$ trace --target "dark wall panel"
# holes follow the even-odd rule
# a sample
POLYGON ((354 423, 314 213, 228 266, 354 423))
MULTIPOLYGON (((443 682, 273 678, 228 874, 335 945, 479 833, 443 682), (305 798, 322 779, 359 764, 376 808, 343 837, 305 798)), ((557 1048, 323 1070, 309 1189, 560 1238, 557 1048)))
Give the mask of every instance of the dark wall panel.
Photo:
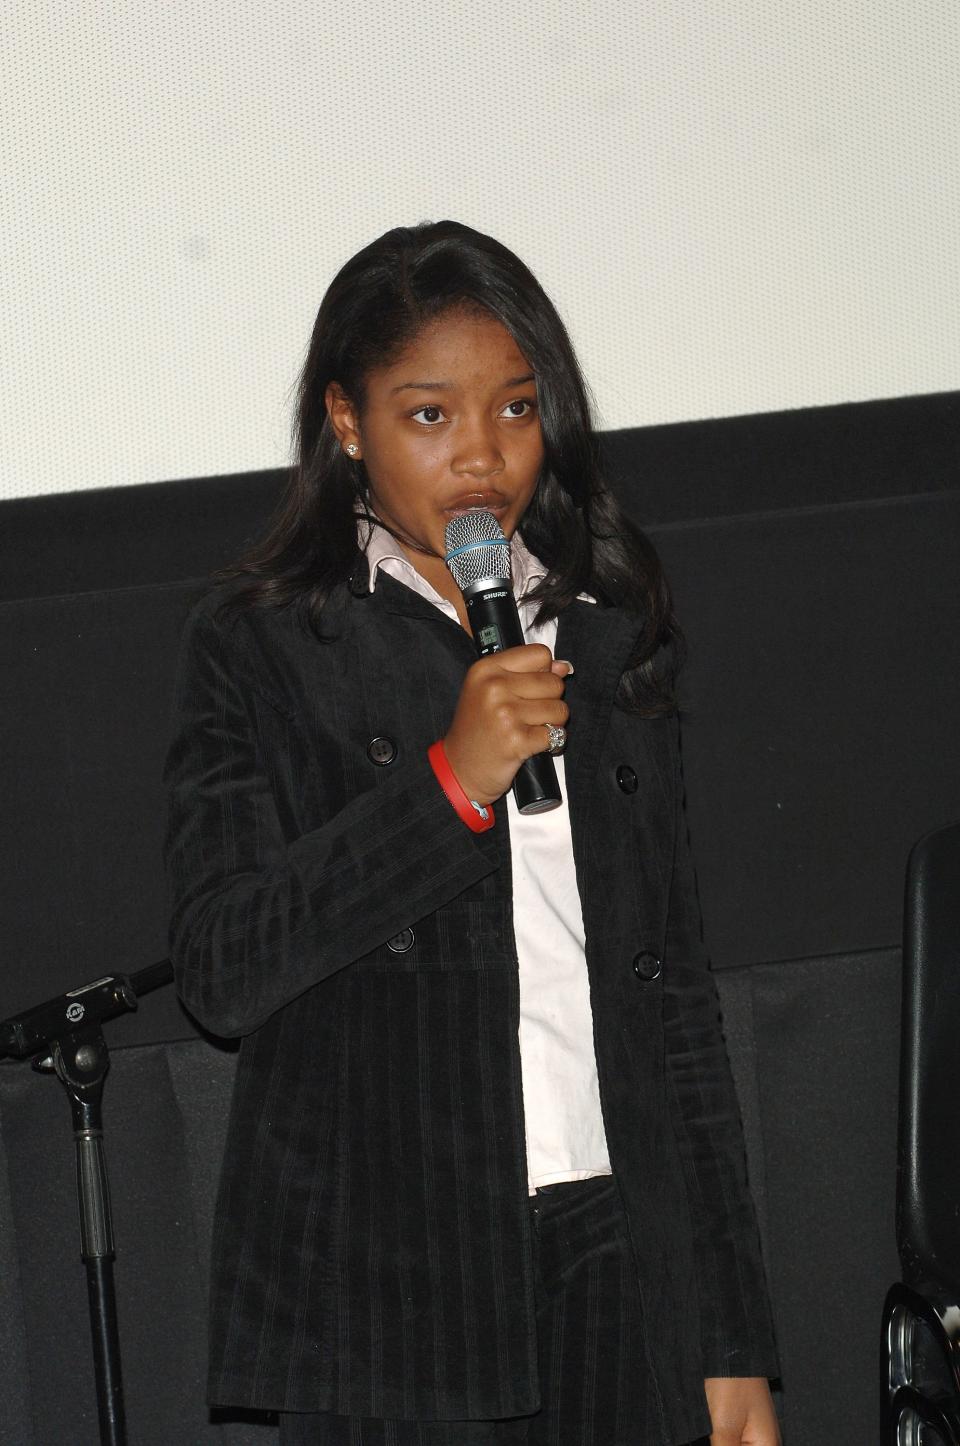
POLYGON ((899 953, 894 950, 752 969, 767 1203, 767 1253, 783 1375, 786 1446, 862 1446, 877 1439, 879 1324, 885 1290, 899 1275, 894 1229, 899 1021, 899 953))
POLYGON ((691 658, 682 686, 687 792, 707 936, 717 966, 895 945, 900 939, 903 876, 908 850, 920 834, 960 816, 960 749, 955 745, 960 708, 960 491, 855 505, 709 522, 661 530, 655 536, 673 578, 679 611, 689 634, 691 658))
POLYGON ((282 495, 286 473, 274 471, 26 498, 0 504, 4 525, 0 532, 0 600, 133 587, 202 577, 232 560, 263 532, 282 495))
MULTIPOLYGON (((0 977, 0 1016, 7 1017, 44 997, 113 971, 132 972, 166 956, 166 906, 160 859, 164 815, 161 779, 180 630, 195 589, 176 585, 0 604, 0 674, 9 684, 0 692, 0 731, 5 747, 4 806, 0 811, 2 970, 0 977)), ((145 999, 138 1014, 126 1017, 119 1028, 122 1041, 182 1036, 192 1030, 168 989, 145 999)))
POLYGON ((608 463, 632 514, 643 526, 780 509, 896 497, 956 487, 960 469, 960 393, 954 392, 739 417, 704 420, 607 433, 603 440, 608 463))

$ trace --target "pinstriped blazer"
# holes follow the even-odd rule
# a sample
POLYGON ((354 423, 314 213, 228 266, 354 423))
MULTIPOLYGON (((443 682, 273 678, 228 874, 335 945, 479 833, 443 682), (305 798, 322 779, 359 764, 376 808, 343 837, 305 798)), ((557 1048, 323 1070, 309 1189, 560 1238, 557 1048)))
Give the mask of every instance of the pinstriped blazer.
MULTIPOLYGON (((428 602, 386 575, 371 595, 362 576, 327 606, 328 641, 318 641, 292 609, 219 614, 216 591, 194 610, 184 635, 173 742, 167 765, 172 952, 183 1002, 209 1031, 242 1037, 216 1216, 210 1327, 210 1400, 219 1404, 421 1419, 512 1417, 538 1408, 538 1384, 518 1035, 518 974, 513 932, 507 809, 487 834, 471 834, 447 803, 426 762, 426 747, 447 730, 473 650, 467 634, 428 602), (376 736, 396 742, 395 760, 380 767, 366 753, 376 736)), ((638 625, 617 611, 574 602, 560 618, 556 653, 576 663, 566 689, 571 716, 565 766, 577 876, 583 909, 601 1102, 613 1168, 630 1226, 665 1442, 686 1441, 707 1430, 703 1376, 775 1374, 776 1365, 741 1132, 712 979, 703 950, 682 810, 676 722, 627 716, 613 700, 638 625), (637 773, 637 792, 624 794, 615 777, 622 762, 637 773), (641 952, 663 959, 658 977, 632 963, 641 952)))

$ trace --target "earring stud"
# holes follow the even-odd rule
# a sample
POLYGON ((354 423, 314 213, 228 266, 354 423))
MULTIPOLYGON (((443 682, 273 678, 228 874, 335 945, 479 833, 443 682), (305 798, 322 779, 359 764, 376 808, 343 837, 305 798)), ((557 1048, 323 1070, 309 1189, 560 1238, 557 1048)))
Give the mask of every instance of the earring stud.
POLYGON ((355 458, 359 452, 359 448, 357 444, 353 443, 350 443, 345 446, 345 450, 348 456, 355 458))

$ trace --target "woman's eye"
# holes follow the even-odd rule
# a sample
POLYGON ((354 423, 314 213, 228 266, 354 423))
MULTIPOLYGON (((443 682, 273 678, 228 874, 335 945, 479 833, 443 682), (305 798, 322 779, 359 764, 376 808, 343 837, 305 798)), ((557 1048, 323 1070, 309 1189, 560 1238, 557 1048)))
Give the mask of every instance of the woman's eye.
POLYGON ((513 417, 522 417, 528 415, 533 409, 534 403, 527 399, 513 399, 504 409, 504 414, 513 417))
POLYGON ((420 408, 412 414, 414 418, 423 423, 429 425, 435 425, 443 419, 443 414, 440 408, 435 405, 427 405, 420 408))

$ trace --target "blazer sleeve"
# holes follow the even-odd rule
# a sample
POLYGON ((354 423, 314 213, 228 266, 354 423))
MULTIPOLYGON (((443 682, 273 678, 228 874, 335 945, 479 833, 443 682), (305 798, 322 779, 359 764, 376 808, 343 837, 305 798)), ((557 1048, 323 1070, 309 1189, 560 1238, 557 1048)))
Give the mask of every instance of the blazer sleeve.
POLYGON ((748 1184, 741 1120, 721 1024, 718 992, 701 939, 701 923, 686 823, 678 747, 676 754, 677 831, 676 850, 668 910, 664 996, 665 1055, 670 1108, 683 1166, 692 1221, 700 1300, 701 1340, 705 1376, 777 1376, 778 1368, 757 1224, 748 1184))
POLYGON ((498 867, 496 845, 465 828, 438 785, 427 760, 410 760, 319 826, 292 840, 285 837, 261 752, 244 653, 235 627, 222 626, 202 609, 191 615, 184 636, 175 706, 175 730, 165 769, 168 815, 165 855, 171 906, 170 947, 180 995, 201 1025, 222 1036, 244 1035, 311 986, 378 947, 399 930, 426 916, 498 867))

